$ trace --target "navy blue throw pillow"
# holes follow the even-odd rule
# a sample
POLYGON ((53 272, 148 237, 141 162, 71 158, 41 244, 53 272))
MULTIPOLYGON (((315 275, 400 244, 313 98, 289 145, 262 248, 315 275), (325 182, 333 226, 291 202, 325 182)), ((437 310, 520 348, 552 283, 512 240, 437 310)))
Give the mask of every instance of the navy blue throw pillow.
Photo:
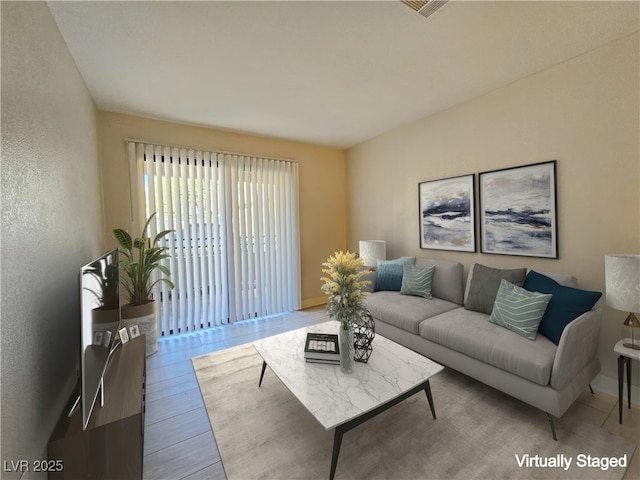
POLYGON ((555 344, 559 344, 560 338, 564 329, 570 322, 591 309, 600 298, 603 293, 594 291, 587 291, 565 286, 546 276, 531 270, 527 275, 523 286, 526 290, 553 295, 542 318, 538 332, 545 336, 555 344))

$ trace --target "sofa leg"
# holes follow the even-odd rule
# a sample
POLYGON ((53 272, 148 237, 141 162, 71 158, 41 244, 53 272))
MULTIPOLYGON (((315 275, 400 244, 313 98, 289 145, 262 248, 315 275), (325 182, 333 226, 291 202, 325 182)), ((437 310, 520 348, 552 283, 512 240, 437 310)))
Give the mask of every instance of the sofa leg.
POLYGON ((592 395, 595 395, 595 393, 591 385, 592 384, 587 385, 589 386, 590 391, 592 395))
POLYGON ((547 416, 551 429, 554 442, 555 441, 557 441, 557 438, 555 429, 553 421, 553 417, 548 413, 545 412, 547 416))

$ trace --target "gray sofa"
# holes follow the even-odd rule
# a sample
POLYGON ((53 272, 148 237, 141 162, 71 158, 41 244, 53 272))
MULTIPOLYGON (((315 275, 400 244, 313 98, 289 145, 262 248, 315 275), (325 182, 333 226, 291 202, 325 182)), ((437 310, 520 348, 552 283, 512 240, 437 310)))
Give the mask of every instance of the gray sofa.
MULTIPOLYGON (((593 308, 569 323, 562 331, 558 345, 539 333, 531 340, 489 321, 488 314, 468 309, 474 272, 479 272, 477 264, 471 266, 465 288, 463 265, 455 262, 417 258, 414 265, 434 268, 431 284, 431 298, 403 294, 398 291, 373 291, 377 272, 371 272, 364 278, 372 281, 366 305, 375 321, 376 333, 393 340, 439 363, 463 373, 535 407, 546 413, 554 440, 557 438, 552 417, 561 417, 601 370, 598 354, 601 313, 600 308, 593 308)), ((544 273, 560 284, 575 288, 578 282, 571 275, 544 273)))

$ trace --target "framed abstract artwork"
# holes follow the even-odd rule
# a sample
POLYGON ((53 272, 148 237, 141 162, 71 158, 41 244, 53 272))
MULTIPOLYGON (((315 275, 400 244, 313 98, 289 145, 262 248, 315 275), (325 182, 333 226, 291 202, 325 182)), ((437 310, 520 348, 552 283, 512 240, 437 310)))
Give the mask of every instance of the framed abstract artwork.
POLYGON ((557 235, 556 160, 541 163, 486 172, 479 174, 479 193, 481 236, 481 252, 486 253, 550 258, 558 258, 557 235))
POLYGON ((422 182, 419 185, 420 248, 429 249, 451 250, 472 252, 476 252, 475 229, 475 174, 422 182))

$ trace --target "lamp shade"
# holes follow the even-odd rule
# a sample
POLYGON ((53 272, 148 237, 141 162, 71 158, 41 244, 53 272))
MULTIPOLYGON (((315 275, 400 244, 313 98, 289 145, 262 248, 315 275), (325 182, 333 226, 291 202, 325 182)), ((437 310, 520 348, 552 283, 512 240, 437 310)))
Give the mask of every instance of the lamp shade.
POLYGON ((377 266, 377 260, 386 260, 386 245, 384 240, 365 240, 363 241, 359 241, 359 255, 363 260, 364 266, 377 266))
POLYGON ((611 307, 620 310, 630 312, 640 313, 640 255, 605 255, 605 262, 606 292, 606 303, 611 307))

